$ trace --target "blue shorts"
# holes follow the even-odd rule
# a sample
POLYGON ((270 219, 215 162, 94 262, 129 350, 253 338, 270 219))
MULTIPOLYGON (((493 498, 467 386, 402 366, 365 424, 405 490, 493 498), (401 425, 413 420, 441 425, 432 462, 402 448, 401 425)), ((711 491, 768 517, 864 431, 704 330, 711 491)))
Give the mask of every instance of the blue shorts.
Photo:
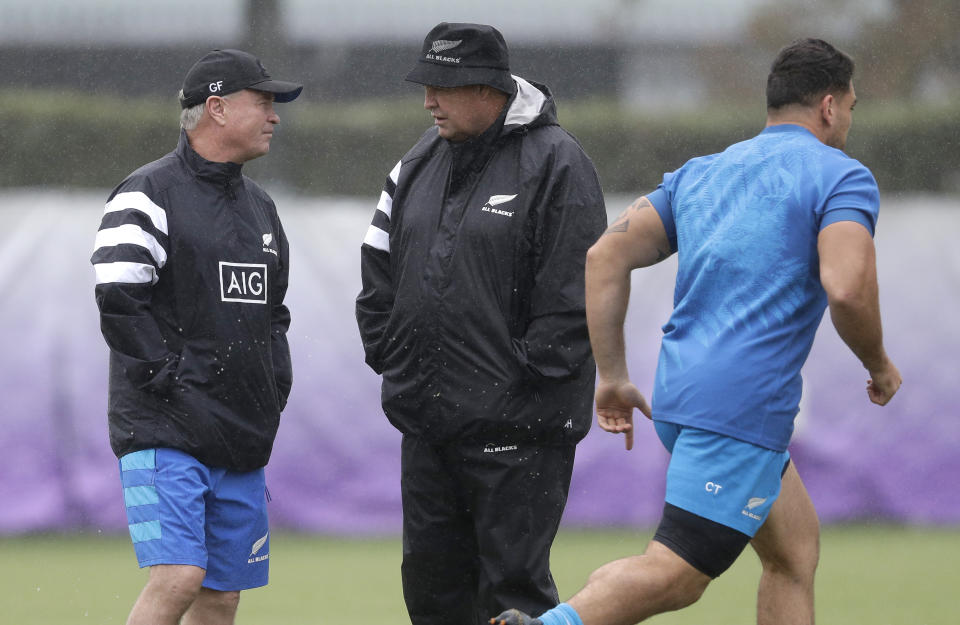
POLYGON ((268 580, 269 539, 264 470, 238 472, 208 467, 187 454, 173 449, 158 448, 138 451, 122 456, 119 462, 129 529, 140 567, 159 565, 192 565, 205 569, 204 587, 221 591, 237 591, 266 585, 268 580))
POLYGON ((778 452, 716 433, 666 422, 654 421, 657 434, 671 455, 667 473, 666 502, 690 512, 753 537, 766 519, 773 504, 780 492, 782 474, 789 459, 789 451, 778 452))

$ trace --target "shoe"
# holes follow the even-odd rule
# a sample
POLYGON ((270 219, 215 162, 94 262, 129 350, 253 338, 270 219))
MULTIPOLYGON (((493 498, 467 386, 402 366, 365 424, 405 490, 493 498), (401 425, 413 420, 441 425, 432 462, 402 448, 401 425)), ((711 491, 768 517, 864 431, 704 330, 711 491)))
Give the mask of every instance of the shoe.
POLYGON ((498 616, 490 619, 490 625, 543 625, 539 618, 533 618, 526 614, 516 609, 509 609, 498 616))

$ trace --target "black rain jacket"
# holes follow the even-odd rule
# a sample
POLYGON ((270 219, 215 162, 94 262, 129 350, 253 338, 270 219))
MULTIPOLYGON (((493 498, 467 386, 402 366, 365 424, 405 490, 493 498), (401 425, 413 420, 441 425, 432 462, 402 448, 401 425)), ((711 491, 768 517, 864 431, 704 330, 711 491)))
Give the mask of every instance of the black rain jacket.
POLYGON ((434 441, 471 440, 489 443, 531 440, 546 444, 578 442, 590 428, 595 374, 585 321, 584 270, 586 252, 607 226, 604 202, 596 170, 576 140, 558 125, 553 98, 546 87, 514 77, 519 89, 495 124, 481 136, 457 145, 440 138, 435 128, 429 129, 391 172, 361 250, 362 290, 356 301, 356 314, 368 364, 382 376, 382 405, 389 420, 399 431, 434 441))
POLYGON ((130 174, 111 194, 103 216, 92 258, 97 280, 95 293, 100 312, 102 333, 110 349, 108 414, 111 446, 118 457, 144 448, 169 447, 184 451, 208 465, 246 472, 267 464, 291 382, 291 364, 286 334, 290 319, 284 300, 288 275, 288 246, 274 203, 263 189, 241 173, 240 164, 208 162, 191 149, 183 131, 176 150, 130 174))

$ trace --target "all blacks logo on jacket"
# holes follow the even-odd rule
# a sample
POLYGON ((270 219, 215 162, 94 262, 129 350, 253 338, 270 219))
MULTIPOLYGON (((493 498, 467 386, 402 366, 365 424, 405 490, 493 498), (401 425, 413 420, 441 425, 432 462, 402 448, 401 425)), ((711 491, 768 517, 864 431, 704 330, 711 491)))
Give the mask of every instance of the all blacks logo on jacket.
POLYGON ((219 261, 220 275, 221 301, 228 302, 237 302, 263 304, 267 304, 267 266, 263 264, 235 263, 219 261))

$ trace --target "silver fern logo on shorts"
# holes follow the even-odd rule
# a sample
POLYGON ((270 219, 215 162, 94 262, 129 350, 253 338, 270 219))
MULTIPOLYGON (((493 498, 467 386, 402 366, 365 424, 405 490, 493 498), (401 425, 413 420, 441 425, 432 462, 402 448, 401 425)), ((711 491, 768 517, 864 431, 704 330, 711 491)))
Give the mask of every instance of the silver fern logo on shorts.
POLYGON ((748 501, 741 513, 745 516, 757 521, 761 521, 764 519, 760 516, 752 511, 763 505, 767 500, 767 498, 755 497, 751 497, 748 501))
POLYGON ((750 498, 746 506, 746 508, 751 510, 761 505, 766 502, 766 498, 754 497, 750 498))
POLYGON ((257 555, 259 551, 263 548, 267 541, 269 536, 269 532, 254 542, 251 548, 251 552, 248 558, 248 564, 260 562, 269 558, 269 554, 257 555))

